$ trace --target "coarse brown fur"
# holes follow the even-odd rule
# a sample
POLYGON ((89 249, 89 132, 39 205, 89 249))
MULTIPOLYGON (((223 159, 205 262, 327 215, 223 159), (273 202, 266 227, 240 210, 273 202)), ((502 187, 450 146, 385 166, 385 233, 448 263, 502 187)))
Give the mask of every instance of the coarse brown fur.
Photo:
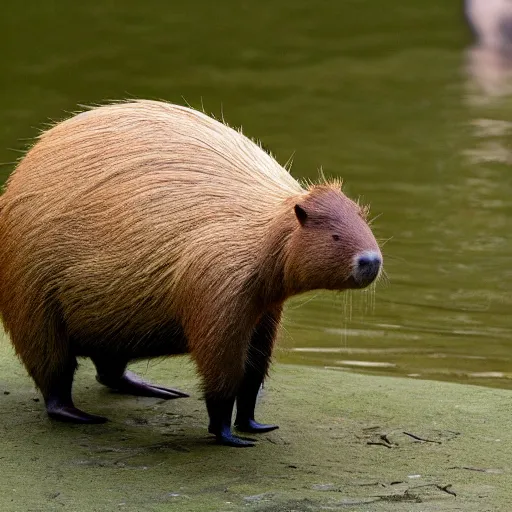
POLYGON ((0 199, 0 312, 15 349, 43 394, 50 390, 55 375, 77 356, 133 359, 191 352, 208 393, 234 394, 250 361, 250 338, 263 316, 278 325, 283 302, 292 295, 316 288, 341 289, 352 287, 353 257, 361 251, 379 249, 366 222, 364 210, 345 196, 336 182, 303 187, 264 150, 237 131, 195 110, 150 100, 102 106, 72 117, 43 133, 12 174, 0 199), (307 222, 298 222, 295 204, 307 213, 307 222))

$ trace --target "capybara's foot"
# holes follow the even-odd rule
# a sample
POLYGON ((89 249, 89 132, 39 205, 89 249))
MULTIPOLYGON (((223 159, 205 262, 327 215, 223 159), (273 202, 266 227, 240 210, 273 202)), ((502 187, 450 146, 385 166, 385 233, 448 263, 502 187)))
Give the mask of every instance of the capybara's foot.
POLYGON ((259 423, 254 420, 255 419, 241 420, 236 419, 235 426, 237 430, 241 432, 252 433, 263 433, 272 431, 278 429, 279 427, 278 425, 264 424, 259 423))
POLYGON ((98 374, 96 377, 97 381, 106 386, 120 393, 129 394, 137 396, 152 397, 162 399, 173 399, 187 397, 190 395, 175 389, 158 386, 153 385, 144 381, 134 373, 126 370, 121 377, 113 378, 106 375, 98 374))
POLYGON ((100 424, 109 421, 104 416, 93 415, 80 410, 72 405, 64 405, 58 402, 49 400, 47 403, 46 408, 49 418, 64 422, 86 424, 100 424))
POLYGON ((208 432, 216 436, 217 443, 222 445, 234 447, 249 447, 254 446, 256 439, 245 438, 234 435, 231 431, 231 422, 232 414, 235 398, 231 397, 228 398, 211 395, 206 397, 206 403, 210 420, 208 432))
POLYGON ((237 436, 231 433, 231 429, 227 426, 218 431, 216 431, 210 424, 209 431, 210 433, 215 435, 217 443, 221 445, 233 447, 251 447, 255 445, 255 439, 246 438, 237 436))

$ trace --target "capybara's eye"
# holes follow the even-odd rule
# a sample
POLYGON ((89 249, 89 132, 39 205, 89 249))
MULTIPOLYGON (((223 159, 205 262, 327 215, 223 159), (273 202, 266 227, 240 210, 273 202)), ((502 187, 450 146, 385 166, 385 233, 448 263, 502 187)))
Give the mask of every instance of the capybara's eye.
POLYGON ((338 241, 339 241, 340 238, 339 235, 333 234, 335 235, 332 235, 333 240, 338 241))

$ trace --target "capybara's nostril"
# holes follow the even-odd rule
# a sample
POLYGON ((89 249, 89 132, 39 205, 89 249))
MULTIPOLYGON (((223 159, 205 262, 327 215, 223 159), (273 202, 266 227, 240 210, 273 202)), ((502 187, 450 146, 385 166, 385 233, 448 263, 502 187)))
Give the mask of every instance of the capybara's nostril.
POLYGON ((353 273, 355 281, 362 287, 368 286, 370 284, 376 279, 379 274, 382 263, 382 257, 380 253, 376 251, 365 251, 357 256, 355 260, 355 267, 353 273))

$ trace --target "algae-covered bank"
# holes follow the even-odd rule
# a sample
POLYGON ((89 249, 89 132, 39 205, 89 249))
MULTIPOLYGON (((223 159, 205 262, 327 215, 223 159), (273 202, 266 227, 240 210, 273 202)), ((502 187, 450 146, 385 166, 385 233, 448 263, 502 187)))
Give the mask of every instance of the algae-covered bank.
POLYGON ((81 426, 53 423, 46 418, 41 400, 4 337, 0 340, 0 511, 43 511, 50 510, 95 511, 236 510, 261 511, 357 510, 366 511, 508 511, 512 505, 512 438, 510 426, 512 415, 512 391, 398 378, 366 376, 347 372, 282 365, 276 365, 259 404, 260 419, 279 423, 282 429, 260 437, 256 448, 238 449, 215 446, 206 432, 207 415, 200 395, 193 367, 182 358, 134 365, 146 378, 190 391, 192 397, 168 402, 111 394, 95 382, 92 366, 85 361, 77 374, 75 389, 76 403, 93 412, 106 415, 112 420, 105 425, 81 426))

